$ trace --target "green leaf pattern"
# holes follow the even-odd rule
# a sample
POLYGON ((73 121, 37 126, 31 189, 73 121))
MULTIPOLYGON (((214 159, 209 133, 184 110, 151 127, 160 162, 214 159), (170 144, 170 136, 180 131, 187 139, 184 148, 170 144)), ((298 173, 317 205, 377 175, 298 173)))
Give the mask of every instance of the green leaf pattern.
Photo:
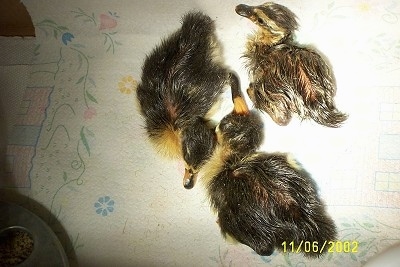
MULTIPOLYGON (((92 147, 96 137, 95 133, 91 130, 88 121, 96 116, 96 105, 102 104, 96 94, 97 84, 92 75, 92 61, 99 53, 90 49, 85 43, 81 43, 77 40, 86 40, 79 37, 79 31, 74 32, 73 27, 62 26, 53 19, 45 18, 34 25, 43 35, 45 40, 56 43, 59 47, 58 59, 53 70, 41 71, 52 75, 56 84, 63 84, 55 88, 60 95, 51 104, 47 112, 48 117, 44 131, 45 144, 40 150, 44 152, 51 149, 50 155, 59 164, 65 164, 65 169, 57 174, 57 181, 51 180, 58 185, 52 194, 49 208, 50 212, 47 221, 50 226, 55 227, 56 221, 60 216, 64 216, 62 201, 59 200, 60 193, 66 190, 75 190, 85 182, 86 163, 93 154, 92 147), (63 149, 69 149, 70 165, 64 163, 69 160, 64 156, 57 158, 58 150, 53 154, 53 151, 61 142, 65 142, 63 149), (78 121, 78 127, 73 128, 65 121, 64 117, 78 121), (74 89, 74 94, 70 93, 74 89), (65 73, 69 74, 68 78, 65 73), (54 138, 57 134, 58 138, 54 138)), ((118 32, 116 28, 118 16, 116 12, 105 12, 115 24, 103 26, 102 31, 98 28, 100 17, 93 12, 87 14, 81 7, 71 11, 70 15, 76 20, 82 20, 80 26, 86 26, 99 35, 100 44, 105 46, 104 53, 112 55, 116 52, 116 47, 122 43, 115 41, 118 32)), ((79 233, 74 237, 63 238, 73 240, 73 247, 65 249, 71 254, 78 249, 83 247, 82 238, 79 233)), ((42 42, 37 44, 34 48, 34 57, 39 58, 43 54, 47 52, 42 42)), ((51 166, 48 166, 46 172, 50 172, 51 166)), ((42 163, 44 169, 47 163, 42 163)))

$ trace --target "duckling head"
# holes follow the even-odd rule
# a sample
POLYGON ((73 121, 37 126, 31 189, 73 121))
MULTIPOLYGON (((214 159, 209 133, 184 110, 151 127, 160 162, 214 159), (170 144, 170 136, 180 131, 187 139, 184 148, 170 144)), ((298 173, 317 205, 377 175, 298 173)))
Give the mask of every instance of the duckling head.
POLYGON ((197 175, 201 168, 211 156, 213 152, 216 145, 217 141, 214 128, 210 127, 207 123, 203 118, 196 118, 182 131, 181 136, 182 152, 185 163, 185 174, 183 180, 183 184, 186 189, 190 189, 194 186, 197 179, 197 175))
MULTIPOLYGON (((263 123, 257 112, 250 111, 244 98, 243 97, 239 86, 231 86, 232 99, 234 106, 233 111, 222 119, 215 130, 218 144, 231 153, 243 155, 244 154, 250 153, 258 149, 263 140, 263 123)), ((233 79, 237 79, 237 77, 232 77, 233 79)))
POLYGON ((296 15, 286 7, 272 2, 267 2, 263 4, 256 6, 251 6, 243 4, 236 6, 235 10, 238 15, 245 17, 249 19, 258 26, 260 30, 255 36, 257 38, 256 42, 261 42, 267 45, 273 45, 281 42, 281 41, 291 37, 294 32, 298 28, 298 24, 296 20, 296 15))
POLYGON ((216 130, 218 143, 223 146, 229 148, 233 153, 238 154, 247 154, 256 151, 260 146, 263 140, 263 123, 258 113, 252 111, 246 114, 241 114, 233 112, 224 117, 221 121, 216 130))

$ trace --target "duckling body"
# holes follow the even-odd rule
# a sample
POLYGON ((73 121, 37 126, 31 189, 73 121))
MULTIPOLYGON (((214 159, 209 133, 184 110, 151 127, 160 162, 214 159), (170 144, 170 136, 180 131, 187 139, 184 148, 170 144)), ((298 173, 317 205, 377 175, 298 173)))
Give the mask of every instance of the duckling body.
POLYGON ((221 63, 218 43, 215 33, 215 25, 210 17, 200 12, 192 12, 185 15, 182 19, 182 24, 181 28, 166 38, 146 57, 142 69, 141 81, 137 89, 137 96, 142 114, 145 120, 145 128, 149 138, 161 154, 171 157, 183 158, 186 164, 185 168, 184 187, 189 188, 193 187, 195 176, 203 164, 211 155, 216 143, 214 128, 209 125, 208 119, 211 114, 212 109, 216 104, 226 85, 239 86, 238 78, 221 63))
POLYGON ((258 152, 257 150, 262 142, 262 121, 256 113, 238 114, 233 112, 222 119, 217 128, 218 144, 213 155, 205 167, 205 173, 202 178, 207 190, 211 206, 217 214, 221 232, 224 237, 230 237, 250 247, 257 253, 264 256, 271 255, 276 248, 283 250, 282 242, 292 242, 296 245, 307 242, 318 245, 318 252, 312 251, 303 254, 310 257, 317 257, 326 251, 323 243, 335 240, 336 236, 336 228, 334 222, 325 211, 324 205, 319 197, 315 183, 307 172, 296 161, 286 154, 258 152))
POLYGON ((249 38, 244 56, 247 60, 247 66, 249 70, 251 82, 247 91, 250 98, 256 107, 268 113, 275 122, 280 125, 287 125, 290 121, 293 114, 297 114, 302 119, 310 118, 320 124, 330 127, 338 127, 347 119, 347 115, 339 111, 334 104, 334 98, 336 91, 334 75, 328 64, 316 50, 298 45, 293 39, 294 32, 298 27, 295 14, 285 7, 274 3, 267 3, 257 6, 237 5, 236 12, 240 15, 249 19, 259 26, 259 30, 249 38))

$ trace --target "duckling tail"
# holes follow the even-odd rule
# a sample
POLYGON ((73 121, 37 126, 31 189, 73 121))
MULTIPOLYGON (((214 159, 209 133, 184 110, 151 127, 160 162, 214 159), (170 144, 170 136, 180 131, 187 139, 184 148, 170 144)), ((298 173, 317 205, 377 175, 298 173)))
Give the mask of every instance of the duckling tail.
POLYGON ((208 37, 214 33, 215 26, 213 21, 210 17, 206 15, 201 12, 190 12, 183 16, 182 21, 181 36, 181 40, 182 44, 194 44, 198 43, 200 47, 208 47, 209 41, 208 37), (204 42, 204 45, 201 44, 204 42))
POLYGON ((310 110, 310 117, 315 121, 320 124, 328 127, 337 128, 341 127, 344 121, 347 120, 348 116, 347 114, 341 112, 335 107, 330 107, 322 105, 315 110, 310 110))

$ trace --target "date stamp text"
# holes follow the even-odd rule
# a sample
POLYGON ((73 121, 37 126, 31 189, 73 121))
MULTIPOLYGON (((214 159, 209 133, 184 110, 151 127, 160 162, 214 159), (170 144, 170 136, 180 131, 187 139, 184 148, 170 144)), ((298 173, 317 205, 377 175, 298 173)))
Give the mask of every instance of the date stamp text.
POLYGON ((293 241, 289 242, 284 241, 281 245, 282 245, 282 249, 284 253, 290 252, 293 253, 322 253, 326 251, 328 253, 358 253, 358 241, 325 241, 321 244, 317 241, 302 241, 298 244, 293 241))

